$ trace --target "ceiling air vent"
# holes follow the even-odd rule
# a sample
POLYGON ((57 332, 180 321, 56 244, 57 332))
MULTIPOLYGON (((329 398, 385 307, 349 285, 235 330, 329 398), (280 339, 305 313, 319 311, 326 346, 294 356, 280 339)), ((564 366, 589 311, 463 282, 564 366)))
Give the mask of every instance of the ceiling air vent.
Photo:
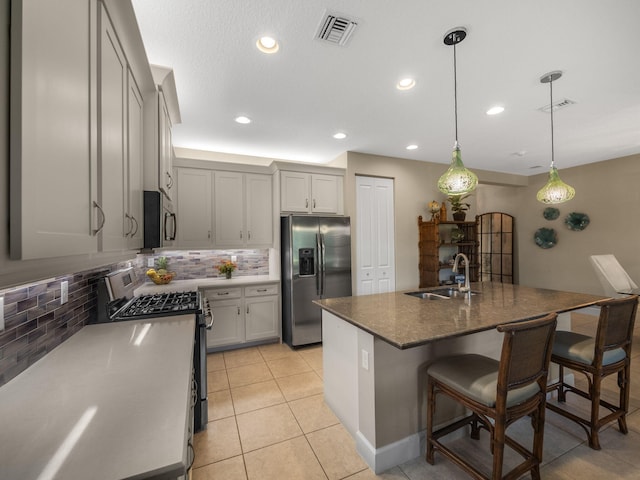
POLYGON ((323 41, 337 45, 344 46, 351 36, 357 25, 357 22, 335 14, 327 14, 321 23, 316 38, 323 41))
MULTIPOLYGON (((575 101, 571 100, 565 98, 565 99, 560 100, 553 103, 553 110, 554 112, 560 109, 567 107, 576 103, 575 101)), ((538 109, 541 111, 547 113, 549 113, 551 109, 549 104, 544 106, 538 109)))

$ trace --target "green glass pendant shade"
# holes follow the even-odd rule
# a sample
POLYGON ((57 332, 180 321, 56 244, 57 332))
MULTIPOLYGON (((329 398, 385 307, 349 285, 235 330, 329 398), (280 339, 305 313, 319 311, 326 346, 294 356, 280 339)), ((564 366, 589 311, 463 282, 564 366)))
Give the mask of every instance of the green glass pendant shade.
POLYGON ((562 181, 559 176, 557 168, 553 165, 549 172, 549 178, 545 186, 538 191, 537 196, 537 200, 546 204, 559 204, 571 200, 575 195, 575 189, 562 181))
POLYGON ((456 141, 452 155, 452 161, 447 171, 442 175, 438 181, 438 189, 443 193, 447 195, 462 195, 472 192, 477 187, 478 179, 474 173, 466 168, 462 162, 460 148, 456 141))

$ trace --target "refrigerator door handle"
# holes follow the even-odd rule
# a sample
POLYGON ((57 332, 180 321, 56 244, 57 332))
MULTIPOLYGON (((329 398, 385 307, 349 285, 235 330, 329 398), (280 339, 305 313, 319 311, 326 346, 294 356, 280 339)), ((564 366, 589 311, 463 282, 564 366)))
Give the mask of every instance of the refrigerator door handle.
POLYGON ((325 257, 325 248, 324 235, 319 233, 320 241, 320 259, 321 263, 320 274, 321 278, 320 283, 321 287, 320 291, 320 295, 324 295, 325 279, 325 272, 326 268, 325 257))
POLYGON ((316 291, 316 295, 321 295, 321 276, 322 272, 321 247, 321 243, 320 234, 316 232, 316 291))

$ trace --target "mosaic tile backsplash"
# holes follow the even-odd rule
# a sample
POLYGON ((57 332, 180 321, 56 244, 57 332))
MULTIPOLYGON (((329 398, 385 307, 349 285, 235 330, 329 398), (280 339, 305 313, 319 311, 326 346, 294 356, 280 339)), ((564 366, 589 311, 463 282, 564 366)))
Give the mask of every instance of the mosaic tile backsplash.
POLYGON ((78 331, 96 314, 96 280, 109 272, 127 266, 127 262, 123 262, 69 275, 64 275, 34 283, 0 291, 0 297, 4 298, 5 331, 0 332, 0 386, 12 379, 78 331), (68 281, 68 302, 61 306, 61 281, 68 281))
POLYGON ((163 251, 152 254, 140 254, 129 262, 122 262, 82 272, 72 273, 17 287, 0 290, 0 295, 4 300, 5 329, 0 334, 0 387, 6 383, 70 337, 93 319, 97 312, 97 279, 112 271, 133 265, 136 271, 136 283, 151 282, 145 275, 149 258, 155 260, 162 255, 168 257, 168 270, 176 272, 176 279, 212 278, 223 276, 217 271, 217 266, 235 255, 238 267, 233 275, 269 275, 269 249, 254 250, 163 251), (68 280, 68 303, 60 305, 61 283, 68 280))
MULTIPOLYGON (((156 259, 161 256, 166 256, 168 263, 168 270, 176 273, 176 280, 185 279, 225 277, 219 273, 217 267, 224 261, 231 260, 231 256, 235 254, 238 268, 234 271, 233 276, 254 275, 269 275, 269 249, 263 249, 259 250, 212 250, 190 251, 167 251, 157 252, 153 255, 145 254, 138 255, 138 263, 140 269, 137 273, 140 278, 146 278, 145 272, 148 268, 148 258, 156 259)), ((146 282, 152 282, 147 277, 146 282)))

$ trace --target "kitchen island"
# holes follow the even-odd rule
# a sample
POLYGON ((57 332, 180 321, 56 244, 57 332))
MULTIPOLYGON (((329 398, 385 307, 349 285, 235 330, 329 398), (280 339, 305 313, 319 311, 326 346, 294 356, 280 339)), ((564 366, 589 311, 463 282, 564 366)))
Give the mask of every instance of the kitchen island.
MULTIPOLYGON (((424 451, 424 433, 426 426, 426 368, 435 358, 462 353, 472 352, 499 358, 503 337, 494 330, 497 325, 535 318, 551 312, 559 312, 559 326, 568 327, 568 312, 590 306, 608 297, 495 283, 472 283, 472 297, 442 299, 423 299, 397 292, 374 295, 326 299, 315 302, 323 309, 323 371, 325 400, 355 439, 358 451, 371 468, 378 473, 418 456, 424 451)), ((436 424, 446 424, 464 412, 451 403, 438 408, 436 424)))
POLYGON ((148 479, 182 479, 191 461, 187 441, 191 431, 193 345, 195 322, 194 314, 153 319, 88 325, 29 368, 0 388, 0 446, 0 479, 100 479, 109 480, 125 478, 148 479))

